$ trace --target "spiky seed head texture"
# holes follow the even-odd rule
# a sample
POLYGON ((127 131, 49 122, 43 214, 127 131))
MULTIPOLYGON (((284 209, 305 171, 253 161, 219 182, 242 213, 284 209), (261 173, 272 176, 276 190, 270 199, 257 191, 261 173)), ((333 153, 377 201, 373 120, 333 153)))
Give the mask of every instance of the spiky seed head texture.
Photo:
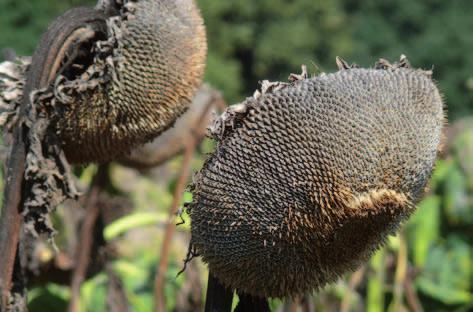
POLYGON ((444 118, 442 99, 428 72, 412 69, 405 64, 387 68, 363 69, 349 68, 330 74, 300 80, 242 103, 231 121, 223 125, 216 150, 195 177, 192 185, 193 201, 187 205, 191 220, 191 248, 202 257, 216 277, 228 286, 256 296, 275 297, 295 296, 321 287, 362 264, 413 211, 416 202, 422 193, 433 168, 444 118))
POLYGON ((125 153, 138 145, 149 141, 171 126, 177 117, 185 111, 200 84, 204 73, 207 48, 205 30, 200 13, 193 0, 131 0, 125 1, 130 9, 128 16, 121 21, 119 27, 123 32, 115 35, 117 43, 113 50, 113 56, 115 67, 105 88, 79 95, 77 101, 67 106, 58 118, 57 125, 67 158, 72 162, 106 161, 125 153))

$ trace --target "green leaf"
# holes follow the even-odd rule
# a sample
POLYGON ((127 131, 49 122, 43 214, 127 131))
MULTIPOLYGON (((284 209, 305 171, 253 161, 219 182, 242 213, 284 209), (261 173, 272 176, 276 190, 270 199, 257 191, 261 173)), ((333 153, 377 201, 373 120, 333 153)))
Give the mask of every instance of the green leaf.
POLYGON ((427 278, 419 277, 416 281, 417 285, 421 290, 423 292, 441 301, 446 304, 450 305, 459 304, 471 303, 472 297, 470 293, 466 291, 455 289, 451 289, 435 282, 427 278))
POLYGON ((412 249, 414 264, 418 267, 424 267, 426 259, 427 259, 429 250, 437 241, 439 237, 440 219, 440 210, 441 198, 438 196, 429 196, 422 201, 418 206, 417 211, 408 224, 409 239, 412 249))
POLYGON ((84 282, 81 287, 80 294, 80 299, 79 311, 106 311, 107 283, 108 278, 106 274, 102 272, 91 279, 84 282))
POLYGON ((468 191, 467 179, 462 172, 457 166, 452 166, 445 179, 445 184, 444 205, 446 210, 446 214, 451 224, 456 224, 466 222, 470 223, 473 222, 472 209, 472 205, 468 191))
POLYGON ((375 253, 370 262, 371 269, 373 270, 373 274, 369 276, 368 281, 367 292, 368 290, 367 299, 367 312, 384 312, 384 293, 385 271, 384 265, 385 251, 383 248, 375 253))
POLYGON ((183 200, 185 204, 186 203, 191 202, 193 197, 191 192, 186 191, 183 196, 183 200))
POLYGON ((69 287, 61 286, 53 283, 49 283, 41 287, 35 287, 28 291, 28 311, 40 311, 61 312, 67 310, 68 301, 70 300, 70 291, 69 287))
POLYGON ((473 298, 471 291, 471 280, 472 276, 471 267, 471 250, 469 245, 461 239, 454 237, 449 237, 446 243, 434 247, 429 254, 422 274, 416 280, 416 284, 423 293, 440 301, 448 305, 473 303, 473 298))
POLYGON ((116 260, 113 264, 113 268, 115 272, 121 276, 131 279, 135 280, 145 280, 146 278, 147 272, 141 267, 140 267, 133 263, 123 260, 116 260))
POLYGON ((148 226, 153 226, 161 222, 166 222, 168 218, 168 215, 163 213, 147 212, 141 212, 128 215, 113 222, 104 229, 104 237, 107 241, 111 241, 120 235, 132 229, 137 228, 148 226))
POLYGON ((440 159, 437 162, 434 169, 431 180, 430 181, 430 185, 431 189, 435 190, 440 183, 444 180, 453 164, 452 161, 448 161, 440 159))

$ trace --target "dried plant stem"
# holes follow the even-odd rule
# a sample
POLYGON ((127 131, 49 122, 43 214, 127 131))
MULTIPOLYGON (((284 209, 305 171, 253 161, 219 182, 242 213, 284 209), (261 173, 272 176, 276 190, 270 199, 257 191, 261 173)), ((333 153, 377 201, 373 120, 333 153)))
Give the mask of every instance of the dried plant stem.
POLYGON ((6 311, 11 291, 13 270, 18 247, 22 217, 21 218, 22 188, 24 179, 24 175, 26 151, 25 143, 23 139, 23 129, 19 125, 15 130, 11 153, 7 159, 7 163, 3 206, 0 212, 0 285, 1 296, 0 307, 0 311, 6 311))
MULTIPOLYGON (((184 156, 180 172, 173 196, 173 201, 169 213, 169 217, 165 232, 160 256, 160 260, 157 267, 155 282, 155 312, 165 312, 164 282, 168 264, 168 259, 170 244, 176 228, 175 219, 178 210, 178 206, 180 202, 186 186, 190 170, 191 161, 200 139, 190 136, 185 145, 184 156)), ((194 127, 199 127, 204 121, 208 113, 215 103, 224 103, 219 96, 217 99, 208 102, 205 108, 201 113, 194 127)))
POLYGON ((129 155, 124 156, 118 161, 123 165, 141 170, 157 167, 163 164, 177 155, 183 153, 186 144, 191 136, 199 141, 205 137, 206 129, 212 118, 212 114, 211 110, 223 112, 227 106, 219 92, 209 86, 203 85, 196 94, 189 109, 177 119, 175 125, 156 138, 150 143, 136 149, 129 155))
POLYGON ((80 237, 80 241, 78 245, 76 254, 78 258, 76 266, 72 276, 71 289, 71 299, 69 307, 69 312, 79 312, 80 292, 80 287, 85 278, 90 261, 91 251, 93 244, 94 227, 99 216, 100 208, 97 203, 99 196, 105 185, 107 180, 107 175, 108 165, 101 165, 95 175, 87 196, 85 204, 86 209, 85 216, 81 230, 80 237))
POLYGON ((302 312, 316 312, 315 308, 315 304, 313 299, 312 294, 308 293, 303 297, 301 302, 302 312))
POLYGON ((413 286, 412 277, 409 273, 404 283, 404 286, 406 294, 406 300, 408 304, 411 311, 416 312, 423 312, 423 308, 422 307, 419 299, 417 295, 416 291, 413 286))
POLYGON ((297 299, 291 299, 287 298, 285 301, 283 306, 282 309, 283 312, 297 312, 298 304, 296 300, 297 299))
POLYGON ((209 272, 207 287, 207 291, 205 307, 205 312, 230 312, 232 307, 233 290, 229 289, 224 286, 209 272))
POLYGON ((348 289, 345 295, 341 304, 341 312, 349 312, 350 310, 353 293, 360 284, 362 282, 365 271, 365 267, 363 267, 353 273, 349 281, 348 285, 348 289))
POLYGON ((174 192, 173 201, 169 213, 169 217, 165 232, 159 261, 155 281, 155 311, 160 312, 165 312, 164 282, 168 264, 168 258, 171 242, 176 229, 175 219, 181 199, 185 189, 190 170, 190 166, 196 146, 196 142, 194 139, 190 139, 187 144, 185 151, 180 173, 178 179, 174 192))

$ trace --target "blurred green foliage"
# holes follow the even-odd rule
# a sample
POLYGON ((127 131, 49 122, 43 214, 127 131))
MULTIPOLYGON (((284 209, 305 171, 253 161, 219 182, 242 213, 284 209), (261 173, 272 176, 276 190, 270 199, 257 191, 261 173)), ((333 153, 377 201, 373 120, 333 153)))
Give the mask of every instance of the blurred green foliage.
POLYGON ((399 0, 376 1, 372 0, 338 0, 324 1, 302 0, 293 1, 275 0, 253 1, 249 0, 229 1, 198 0, 207 25, 209 42, 208 80, 224 91, 230 103, 250 95, 258 86, 257 82, 262 79, 285 80, 290 72, 299 72, 301 64, 307 64, 312 72, 335 70, 334 59, 337 55, 364 66, 371 66, 378 58, 383 57, 393 61, 398 60, 401 54, 406 54, 415 67, 434 68, 434 76, 439 82, 440 88, 445 95, 450 119, 455 119, 465 114, 473 112, 473 58, 469 57, 473 49, 473 37, 470 32, 473 27, 473 0, 427 0, 421 1, 399 0))
MULTIPOLYGON (((434 76, 445 96, 450 121, 473 112, 473 44, 473 0, 427 0, 421 1, 399 0, 333 0, 329 1, 299 0, 237 0, 233 1, 197 0, 203 14, 207 28, 209 47, 206 79, 222 91, 229 102, 236 102, 253 93, 261 79, 285 80, 290 72, 299 72, 301 64, 307 64, 312 73, 335 70, 334 59, 337 55, 363 66, 371 66, 380 56, 394 61, 405 53, 415 67, 434 68, 434 76)), ((425 311, 473 311, 472 282, 473 194, 473 118, 464 121, 465 126, 455 137, 448 137, 448 153, 438 163, 426 196, 404 229, 404 234, 391 240, 387 247, 375 254, 367 267, 364 279, 357 290, 350 289, 351 276, 315 295, 318 311, 339 310, 343 300, 350 296, 349 311, 359 311, 360 305, 368 311, 387 311, 394 299, 394 274, 391 262, 395 265, 403 243, 407 243, 407 261, 413 273, 413 286, 425 311)), ((0 51, 4 48, 13 48, 21 55, 30 55, 47 25, 53 18, 70 7, 81 5, 92 5, 96 0, 40 0, 28 1, 0 0, 0 51)), ((158 184, 145 176, 134 181, 134 189, 125 191, 133 202, 137 213, 111 224, 106 230, 107 239, 119 242, 126 233, 145 228, 163 219, 172 199, 173 179, 166 185, 158 184)), ((155 265, 159 259, 157 249, 146 244, 113 262, 113 270, 122 279, 127 297, 134 311, 150 311, 152 307, 155 265)), ((51 284, 29 290, 30 311, 65 311, 70 295, 69 288, 51 284)), ((102 273, 84 283, 82 290, 82 311, 103 311, 106 294, 107 275, 102 273)), ((170 311, 184 278, 174 278, 180 268, 182 254, 172 259, 166 282, 167 305, 170 311)), ((179 159, 175 159, 170 166, 177 173, 179 166, 179 159)), ((200 168, 202 157, 194 165, 194 169, 200 168)), ((85 171, 83 180, 90 179, 90 172, 85 171)), ((275 308, 282 302, 274 301, 270 304, 275 308)), ((407 299, 398 303, 405 306, 407 299)), ((180 231, 189 231, 185 226, 180 231)))
MULTIPOLYGON (((348 309, 343 311, 394 312, 412 310, 408 303, 406 283, 412 283, 413 293, 424 311, 442 312, 446 311, 465 312, 473 310, 472 230, 473 226, 473 168, 471 160, 473 156, 473 118, 465 118, 460 124, 454 136, 448 137, 447 152, 438 162, 424 199, 419 203, 416 211, 399 235, 390 238, 387 246, 376 253, 362 271, 362 278, 356 288, 352 288, 354 273, 314 294, 314 301, 318 311, 340 311, 346 302, 348 309), (407 272, 401 273, 404 265, 407 272), (401 293, 396 293, 396 289, 401 289, 401 293)), ((104 233, 110 243, 118 244, 122 256, 112 262, 112 270, 122 280, 125 293, 133 311, 148 312, 153 308, 153 282, 159 257, 159 248, 163 232, 156 228, 156 224, 162 229, 172 196, 174 178, 169 178, 167 184, 153 182, 150 177, 135 175, 130 178, 130 170, 113 165, 112 175, 114 184, 131 198, 135 209, 134 213, 117 220, 106 227, 104 233), (140 240, 128 235, 145 231, 140 237, 146 240, 140 240), (134 187, 128 189, 130 182, 134 187)), ((31 289, 29 296, 31 311, 41 311, 45 306, 50 311, 63 311, 71 297, 68 287, 50 284, 31 289)), ((81 294, 81 311, 105 311, 108 277, 103 271, 83 284, 81 294)), ((186 279, 186 275, 175 276, 181 267, 185 249, 180 242, 175 242, 173 256, 166 277, 165 289, 168 311, 172 311, 181 288, 186 279)), ((174 172, 178 171, 171 168, 179 168, 181 157, 177 157, 167 165, 174 172)), ((189 232, 188 217, 184 216, 187 224, 177 229, 184 235, 189 232)), ((275 311, 284 303, 279 300, 271 300, 271 307, 275 311)), ((84 170, 81 179, 84 183, 90 179, 90 170, 84 170)), ((193 161, 193 169, 201 167, 201 156, 193 161)), ((205 286, 206 276, 205 270, 201 270, 201 280, 205 286)), ((191 200, 190 194, 186 193, 182 202, 191 200)), ((204 148, 209 148, 207 140, 204 148)))
POLYGON ((12 48, 20 55, 31 55, 42 34, 52 20, 63 12, 72 7, 88 5, 95 3, 95 1, 89 0, 38 0, 30 1, 0 0, 0 50, 7 47, 12 48))
MULTIPOLYGON (((394 61, 402 54, 406 54, 415 67, 434 68, 434 76, 445 95, 450 120, 473 112, 473 58, 469 57, 473 49, 473 17, 473 0, 425 0, 421 1, 399 0, 376 1, 372 0, 337 0, 325 1, 303 0, 245 0, 231 1, 197 0, 203 14, 208 31, 209 53, 206 79, 223 91, 228 101, 232 103, 252 94, 258 87, 258 81, 265 79, 285 80, 290 73, 299 72, 301 64, 307 64, 312 73, 335 70, 334 60, 337 55, 364 66, 371 66, 380 56, 394 61)), ((96 0, 42 0, 28 1, 0 0, 0 48, 12 47, 20 54, 31 54, 42 33, 51 20, 69 7, 94 4, 96 0)))
POLYGON ((301 0, 296 1, 274 0, 261 0, 256 2, 251 0, 228 1, 198 0, 207 27, 209 47, 209 58, 207 76, 210 81, 220 88, 231 102, 239 100, 244 96, 251 95, 258 86, 258 81, 264 79, 286 79, 290 72, 300 71, 301 63, 323 65, 333 62, 335 55, 349 55, 352 44, 348 20, 343 10, 341 1, 323 1, 301 0))
POLYGON ((415 285, 422 295, 429 299, 425 301, 427 311, 437 311, 438 307, 432 300, 445 306, 445 310, 454 311, 466 311, 473 308, 473 266, 472 262, 473 216, 473 118, 464 118, 456 127, 458 132, 453 136, 447 137, 448 153, 445 158, 438 161, 430 185, 430 191, 418 206, 416 214, 412 217, 406 227, 408 238, 410 259, 412 263, 420 272, 415 281, 415 285))
POLYGON ((406 54, 414 67, 434 68, 434 77, 439 83, 440 89, 445 94, 450 120, 455 119, 473 111, 473 59, 468 51, 473 51, 473 37, 470 32, 473 27, 473 1, 467 0, 426 0, 422 1, 396 0, 377 1, 373 0, 345 0, 345 5, 349 15, 353 17, 353 34, 354 42, 352 59, 364 65, 371 64, 377 57, 382 57, 392 60, 397 60, 400 54, 406 54))
MULTIPOLYGON (((113 262, 112 269, 121 280, 131 311, 142 312, 147 312, 151 311, 154 303, 153 292, 156 261, 158 261, 154 254, 148 250, 142 250, 131 259, 121 259, 113 262)), ((68 287, 58 285, 50 283, 43 286, 34 288, 29 291, 28 298, 29 302, 28 306, 30 311, 41 311, 60 312, 67 311, 68 303, 70 299, 71 295, 68 287)), ((82 284, 81 291, 80 311, 107 311, 107 289, 109 280, 107 274, 102 272, 82 284)), ((166 306, 166 310, 172 311, 175 306, 177 295, 183 283, 184 277, 175 278, 181 267, 181 263, 176 260, 173 259, 168 269, 165 280, 166 285, 165 290, 165 295, 167 299, 166 306)))

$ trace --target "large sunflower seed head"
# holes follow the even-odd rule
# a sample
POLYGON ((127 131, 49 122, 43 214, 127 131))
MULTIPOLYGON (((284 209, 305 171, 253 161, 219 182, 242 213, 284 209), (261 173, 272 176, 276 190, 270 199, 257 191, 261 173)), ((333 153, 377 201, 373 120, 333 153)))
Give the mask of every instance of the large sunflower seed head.
POLYGON ((312 78, 302 75, 291 84, 278 84, 272 89, 229 109, 214 125, 211 132, 218 142, 216 150, 195 177, 192 185, 193 201, 186 206, 190 214, 192 235, 191 248, 201 255, 215 276, 228 286, 256 296, 277 297, 294 296, 323 286, 363 263, 412 212, 428 181, 436 158, 444 116, 442 99, 430 73, 410 68, 406 59, 392 65, 386 62, 374 69, 358 69, 339 59, 340 71, 312 78))
POLYGON ((107 39, 95 43, 90 50, 94 60, 83 74, 71 81, 68 76, 64 81, 56 80, 56 90, 60 100, 64 105, 56 111, 57 130, 68 159, 72 162, 85 163, 92 161, 106 161, 128 152, 133 148, 149 141, 171 126, 174 122, 187 108, 195 92, 201 83, 204 72, 207 47, 205 31, 201 15, 193 0, 123 0, 116 6, 117 1, 100 1, 96 8, 107 12, 119 8, 118 14, 107 19, 107 39))

